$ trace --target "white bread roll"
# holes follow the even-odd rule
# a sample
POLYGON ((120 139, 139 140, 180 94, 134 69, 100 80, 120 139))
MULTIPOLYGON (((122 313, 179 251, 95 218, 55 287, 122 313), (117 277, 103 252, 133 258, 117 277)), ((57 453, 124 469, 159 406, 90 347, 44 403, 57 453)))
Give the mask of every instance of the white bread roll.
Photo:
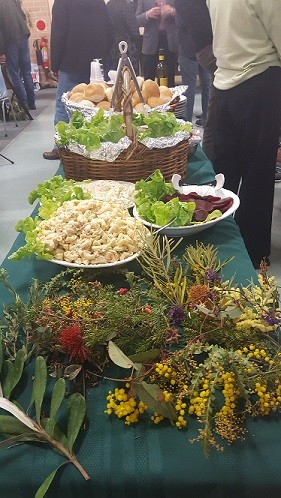
POLYGON ((85 83, 81 83, 77 85, 71 90, 71 94, 78 92, 84 93, 85 89, 86 87, 87 89, 87 84, 85 83))
POLYGON ((111 102, 113 94, 113 87, 109 87, 105 89, 105 94, 108 101, 111 102))
POLYGON ((76 92, 74 93, 69 96, 69 100, 75 102, 81 102, 84 98, 85 100, 85 96, 84 93, 78 92, 76 92))
POLYGON ((141 90, 144 82, 144 78, 141 76, 137 76, 136 78, 138 82, 140 88, 141 90))
POLYGON ((134 108, 135 111, 142 112, 143 114, 145 108, 145 110, 150 110, 150 106, 147 104, 138 103, 134 108))
POLYGON ((106 101, 108 100, 104 100, 96 104, 96 107, 101 108, 105 110, 109 110, 110 108, 110 102, 106 101))
POLYGON ((163 99, 160 97, 150 97, 147 102, 150 107, 153 108, 157 107, 164 104, 165 103, 163 99))
POLYGON ((91 101, 86 99, 82 99, 84 100, 81 100, 80 104, 86 106, 95 108, 97 106, 91 101))
POLYGON ((159 97, 160 95, 159 87, 157 83, 156 82, 149 79, 147 80, 145 80, 142 87, 142 91, 146 93, 148 96, 148 98, 153 97, 159 97))
POLYGON ((93 102, 97 103, 105 99, 105 91, 102 85, 95 83, 91 83, 87 85, 87 87, 84 92, 85 96, 84 98, 85 98, 92 101, 93 102))
POLYGON ((169 97, 171 99, 173 94, 171 89, 165 86, 159 86, 160 94, 161 97, 169 97))

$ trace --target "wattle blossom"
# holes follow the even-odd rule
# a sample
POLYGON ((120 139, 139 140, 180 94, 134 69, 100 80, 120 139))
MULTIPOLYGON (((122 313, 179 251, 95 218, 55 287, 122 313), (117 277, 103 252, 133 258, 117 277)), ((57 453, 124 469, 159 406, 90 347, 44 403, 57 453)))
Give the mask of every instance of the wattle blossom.
POLYGON ((180 325, 183 321, 185 317, 185 312, 180 308, 175 306, 171 308, 167 314, 167 316, 172 324, 175 324, 180 325))
POLYGON ((69 355, 70 359, 79 362, 83 362, 89 357, 90 353, 89 349, 85 347, 81 327, 77 324, 73 324, 67 327, 62 330, 59 338, 59 342, 61 347, 63 351, 69 355))

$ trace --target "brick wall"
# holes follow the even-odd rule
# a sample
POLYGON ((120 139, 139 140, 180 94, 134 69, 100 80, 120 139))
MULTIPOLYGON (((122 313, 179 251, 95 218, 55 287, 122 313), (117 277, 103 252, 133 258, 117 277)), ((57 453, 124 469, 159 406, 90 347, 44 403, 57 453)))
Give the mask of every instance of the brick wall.
POLYGON ((50 8, 53 2, 50 0, 22 0, 22 5, 24 10, 28 12, 32 25, 30 29, 31 33, 30 40, 30 47, 31 61, 36 63, 36 56, 35 49, 33 46, 34 39, 35 40, 42 37, 42 36, 47 37, 50 43, 50 31, 51 23, 50 8), (42 31, 38 30, 36 24, 37 20, 43 20, 46 24, 46 29, 42 31))

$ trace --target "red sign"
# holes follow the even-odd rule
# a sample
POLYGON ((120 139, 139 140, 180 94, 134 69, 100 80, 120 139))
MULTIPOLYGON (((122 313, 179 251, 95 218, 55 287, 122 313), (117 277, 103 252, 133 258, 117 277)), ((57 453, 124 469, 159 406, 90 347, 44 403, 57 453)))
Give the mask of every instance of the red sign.
POLYGON ((36 22, 36 26, 39 31, 44 31, 46 28, 46 24, 44 20, 39 20, 36 22))

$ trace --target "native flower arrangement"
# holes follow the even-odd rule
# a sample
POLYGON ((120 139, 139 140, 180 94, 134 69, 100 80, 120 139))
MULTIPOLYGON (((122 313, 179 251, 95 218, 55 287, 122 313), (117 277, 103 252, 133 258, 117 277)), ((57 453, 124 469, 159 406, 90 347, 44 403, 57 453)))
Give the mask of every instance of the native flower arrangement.
MULTIPOLYGON (((86 396, 85 385, 98 386, 99 380, 110 378, 112 363, 119 366, 116 389, 105 399, 105 413, 109 416, 116 416, 127 425, 138 422, 141 417, 149 423, 172 423, 176 429, 188 430, 189 418, 195 417, 199 423, 198 439, 202 440, 206 454, 210 445, 223 450, 223 441, 230 443, 242 438, 246 430, 246 417, 263 417, 281 410, 281 355, 279 343, 279 331, 281 316, 275 279, 267 275, 266 266, 262 267, 257 283, 241 288, 222 278, 223 268, 229 261, 219 261, 215 247, 201 244, 187 247, 181 261, 175 256, 175 250, 180 242, 154 236, 153 241, 145 247, 139 259, 143 272, 142 276, 126 271, 116 271, 117 286, 108 283, 104 274, 71 270, 63 271, 44 285, 35 280, 31 285, 28 302, 24 303, 11 287, 6 272, 1 270, 1 280, 14 297, 14 303, 4 306, 4 316, 2 320, 3 366, 0 377, 3 395, 0 399, 0 405, 20 421, 12 424, 13 417, 0 416, 1 433, 22 441, 42 439, 58 450, 88 478, 72 453, 73 441, 67 441, 74 429, 75 439, 84 420, 74 417, 78 403, 83 414, 86 396), (35 403, 35 421, 28 417, 29 428, 27 436, 24 427, 26 414, 12 402, 14 387, 19 383, 25 364, 33 357, 37 357, 33 399, 35 403), (66 392, 66 384, 69 393, 76 390, 67 400, 75 404, 70 418, 68 434, 63 434, 57 427, 56 414, 66 392), (47 367, 50 375, 58 379, 52 397, 49 418, 40 413, 47 382, 47 367)), ((43 496, 55 475, 56 470, 42 485, 38 497, 43 496)))

